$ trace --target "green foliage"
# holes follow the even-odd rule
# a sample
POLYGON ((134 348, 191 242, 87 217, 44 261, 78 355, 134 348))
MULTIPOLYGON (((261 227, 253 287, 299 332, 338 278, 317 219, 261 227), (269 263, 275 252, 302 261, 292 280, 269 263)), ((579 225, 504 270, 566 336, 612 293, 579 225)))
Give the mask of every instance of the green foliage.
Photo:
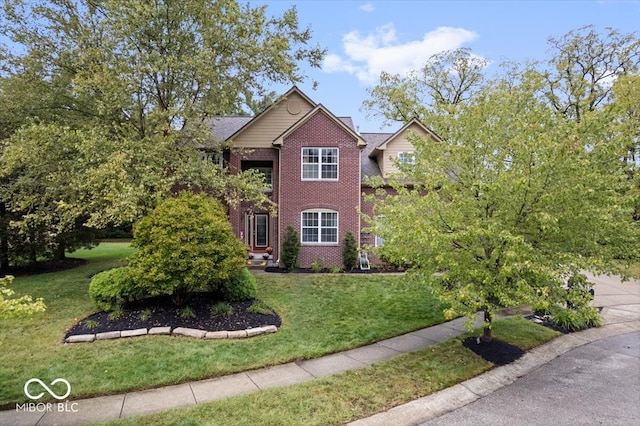
POLYGON ((142 321, 147 321, 152 318, 153 313, 154 312, 150 309, 145 309, 140 313, 139 318, 142 321))
POLYGON ((133 246, 139 250, 130 257, 131 274, 140 290, 151 296, 164 295, 172 296, 176 304, 183 304, 190 294, 203 291, 220 290, 220 285, 230 279, 244 267, 245 246, 234 234, 222 204, 216 200, 203 194, 196 195, 184 192, 179 197, 167 199, 135 226, 133 246))
POLYGON ((251 313, 266 315, 273 315, 274 313, 272 309, 264 302, 260 300, 257 300, 249 307, 247 311, 251 313))
POLYGON ((255 277, 245 266, 232 275, 229 279, 221 283, 219 292, 222 300, 233 302, 255 298, 257 290, 255 277))
POLYGON ((212 306, 210 310, 211 316, 215 316, 219 315, 224 316, 231 316, 233 312, 233 307, 227 303, 221 302, 219 302, 212 306))
MULTIPOLYGON (((629 49, 637 51, 637 38, 610 33, 608 40, 598 39, 588 26, 554 43, 559 55, 548 62, 559 69, 549 74, 530 67, 503 66, 503 73, 492 79, 485 77, 469 52, 435 59, 428 67, 442 71, 454 62, 453 73, 437 73, 425 80, 415 76, 391 78, 372 91, 372 102, 391 118, 400 111, 419 111, 424 121, 437 131, 441 138, 412 136, 416 161, 411 167, 400 167, 401 173, 390 183, 398 192, 375 203, 374 217, 385 216, 384 225, 369 217, 373 233, 382 237, 386 244, 378 250, 382 258, 394 263, 410 263, 417 278, 430 282, 440 298, 451 306, 446 314, 472 316, 479 310, 485 310, 489 331, 496 308, 528 304, 547 309, 566 301, 565 280, 581 271, 624 273, 621 253, 630 261, 640 256, 640 233, 632 218, 637 202, 637 161, 629 161, 635 148, 629 145, 637 136, 637 125, 628 127, 620 124, 632 118, 634 91, 624 78, 617 88, 624 103, 616 105, 605 84, 590 79, 591 74, 565 72, 588 63, 596 64, 588 70, 599 70, 602 56, 587 57, 592 45, 605 46, 615 64, 611 72, 620 77, 638 70, 638 58, 626 55, 629 49), (470 78, 469 85, 457 85, 461 77, 470 78), (554 98, 553 94, 568 94, 566 99, 554 98), (456 94, 437 99, 437 93, 456 94), (461 93, 450 90, 465 87, 461 93)), ((574 316, 592 317, 585 306, 563 314, 572 324, 574 316)), ((582 306, 584 293, 569 291, 569 296, 582 306)))
POLYGON ((93 2, 66 0, 40 3, 13 1, 0 4, 0 32, 8 41, 1 53, 3 74, 0 83, 0 189, 0 267, 64 256, 65 250, 93 243, 96 229, 134 222, 148 212, 178 184, 191 188, 206 189, 232 206, 246 199, 268 208, 275 207, 263 190, 262 177, 249 171, 230 175, 200 160, 199 149, 205 144, 218 151, 229 148, 213 142, 207 120, 214 115, 237 113, 261 103, 260 96, 272 97, 262 85, 300 83, 305 77, 302 64, 319 67, 325 52, 322 48, 310 46, 311 30, 300 26, 295 6, 283 12, 281 16, 267 16, 266 7, 241 4, 233 0, 213 1, 138 0, 93 2))
POLYGON ((357 245, 356 240, 352 232, 348 231, 345 235, 343 242, 342 258, 343 262, 344 270, 349 271, 355 267, 357 263, 358 259, 358 249, 357 245))
POLYGON ((298 267, 298 258, 301 245, 299 235, 291 225, 286 227, 284 240, 282 244, 282 252, 281 257, 283 264, 285 268, 290 270, 298 267))
POLYGON ((312 262, 311 266, 311 270, 316 273, 319 273, 324 271, 324 259, 322 258, 317 258, 312 262))
POLYGON ((45 311, 46 307, 42 298, 38 298, 34 300, 32 296, 27 295, 16 298, 11 298, 14 296, 15 292, 7 287, 13 282, 14 277, 10 275, 0 278, 0 319, 5 319, 32 315, 32 314, 45 311))
POLYGON ((180 309, 179 314, 180 317, 184 319, 191 319, 196 317, 196 313, 195 312, 191 307, 187 306, 183 307, 185 308, 180 309))
POLYGON ((0 193, 0 239, 8 241, 2 247, 2 256, 13 265, 32 263, 42 259, 65 258, 65 251, 93 245, 97 236, 96 230, 85 226, 90 214, 86 210, 87 192, 83 191, 86 166, 96 154, 87 150, 88 145, 83 144, 83 140, 100 138, 95 131, 79 131, 56 125, 33 124, 17 130, 10 138, 0 142, 0 180, 4 189, 0 193))
POLYGON ((113 311, 122 307, 125 303, 133 301, 144 296, 140 289, 136 286, 132 278, 128 267, 120 267, 101 272, 95 275, 91 280, 89 287, 89 296, 97 308, 103 311, 113 311))
POLYGON ((549 306, 548 311, 551 322, 568 331, 576 331, 591 327, 598 327, 602 325, 602 319, 597 309, 591 306, 590 303, 593 299, 591 292, 592 286, 587 280, 586 276, 582 274, 575 274, 568 279, 568 287, 565 291, 565 303, 557 303, 549 306))
POLYGON ((121 305, 118 305, 108 314, 107 318, 110 320, 117 320, 122 319, 124 315, 124 311, 121 305))
POLYGON ((342 270, 342 268, 341 267, 336 265, 330 268, 330 272, 334 274, 340 273, 342 270))
POLYGON ((99 326, 99 323, 97 321, 89 319, 83 322, 83 326, 87 329, 90 330, 94 329, 99 326))
POLYGON ((550 321, 562 329, 573 332, 585 329, 591 327, 600 327, 602 324, 602 319, 596 309, 590 306, 583 306, 571 308, 567 308, 557 305, 552 307, 549 315, 550 321))

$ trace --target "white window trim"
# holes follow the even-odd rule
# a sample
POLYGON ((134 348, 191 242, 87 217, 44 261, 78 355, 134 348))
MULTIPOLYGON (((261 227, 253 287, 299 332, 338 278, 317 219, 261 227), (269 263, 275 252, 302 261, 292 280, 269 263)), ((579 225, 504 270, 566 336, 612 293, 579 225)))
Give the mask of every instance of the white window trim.
MULTIPOLYGON (((384 240, 381 235, 375 234, 374 235, 374 247, 380 247, 384 246, 384 240)), ((385 216, 383 215, 379 215, 375 217, 379 224, 379 222, 384 220, 385 218, 385 216)))
MULTIPOLYGON (((339 212, 335 210, 325 209, 308 209, 310 210, 305 210, 300 213, 300 241, 302 245, 319 246, 337 246, 339 243, 339 212), (322 233, 322 221, 321 214, 324 213, 332 213, 336 214, 336 242, 324 242, 320 241, 322 233), (303 229, 305 228, 303 218, 305 213, 318 213, 318 224, 317 228, 318 232, 318 241, 303 241, 304 235, 303 229)), ((326 227, 332 229, 335 227, 326 227)))
POLYGON ((200 159, 203 161, 209 162, 214 164, 221 168, 224 168, 224 157, 223 153, 219 152, 216 152, 206 151, 201 154, 200 159))
MULTIPOLYGON (((334 181, 334 182, 339 180, 339 170, 340 156, 338 147, 302 147, 300 156, 301 162, 300 176, 302 181, 334 181), (319 162, 317 163, 318 169, 318 178, 304 178, 304 149, 319 149, 319 162), (322 178, 322 165, 325 163, 322 163, 322 150, 326 149, 335 149, 337 154, 336 171, 336 178, 322 178)), ((326 163, 327 165, 329 164, 333 165, 335 163, 326 163)))
POLYGON ((409 165, 415 164, 415 152, 411 151, 406 151, 402 152, 398 152, 398 159, 399 163, 404 164, 411 164, 409 165))

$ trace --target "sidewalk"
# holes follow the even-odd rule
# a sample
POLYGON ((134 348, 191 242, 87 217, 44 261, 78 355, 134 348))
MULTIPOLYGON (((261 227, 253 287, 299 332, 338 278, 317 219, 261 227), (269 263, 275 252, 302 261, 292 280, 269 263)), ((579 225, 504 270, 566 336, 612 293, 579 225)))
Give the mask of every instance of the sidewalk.
MULTIPOLYGON (((398 355, 426 347, 466 332, 463 318, 392 338, 370 345, 315 359, 244 372, 218 378, 117 395, 70 401, 59 411, 55 403, 52 410, 41 409, 39 413, 11 410, 0 412, 0 425, 64 425, 83 424, 151 413, 203 403, 273 387, 299 383, 353 369, 363 368, 398 355)), ((603 307, 604 327, 562 336, 529 352, 515 362, 505 366, 496 368, 484 374, 442 391, 352 423, 354 425, 408 425, 425 421, 469 403, 510 383, 543 364, 572 349, 606 337, 640 330, 640 280, 621 284, 618 279, 609 277, 596 277, 594 305, 603 307)), ((476 326, 483 325, 479 314, 476 320, 476 326)))

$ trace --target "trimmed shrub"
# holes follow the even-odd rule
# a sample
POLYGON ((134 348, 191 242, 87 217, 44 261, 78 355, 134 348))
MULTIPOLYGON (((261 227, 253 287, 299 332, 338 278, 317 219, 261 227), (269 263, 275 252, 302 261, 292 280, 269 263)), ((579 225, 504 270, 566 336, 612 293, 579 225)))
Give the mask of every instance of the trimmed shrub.
POLYGON ((103 311, 115 311, 121 308, 125 303, 130 302, 142 297, 142 293, 136 286, 132 278, 128 267, 121 267, 101 272, 93 276, 89 288, 89 293, 90 297, 97 308, 103 311))
POLYGON ((236 272, 230 279, 221 284, 220 295, 223 300, 233 302, 241 301, 255 298, 257 290, 255 276, 245 267, 236 272))
POLYGON ((183 305, 193 293, 207 291, 219 291, 222 284, 245 266, 245 244, 235 237, 224 207, 220 202, 204 194, 194 194, 183 192, 178 197, 165 200, 135 226, 133 246, 139 249, 130 259, 130 266, 133 279, 142 290, 152 296, 163 295, 171 295, 176 305, 183 305))
POLYGON ((299 235, 292 226, 288 225, 286 228, 285 238, 282 245, 282 253, 281 258, 285 268, 290 270, 298 267, 298 259, 300 248, 300 240, 299 235))
POLYGON ((344 237, 343 244, 342 258, 345 271, 349 271, 355 267, 357 263, 358 259, 358 249, 355 238, 352 232, 347 232, 344 237))

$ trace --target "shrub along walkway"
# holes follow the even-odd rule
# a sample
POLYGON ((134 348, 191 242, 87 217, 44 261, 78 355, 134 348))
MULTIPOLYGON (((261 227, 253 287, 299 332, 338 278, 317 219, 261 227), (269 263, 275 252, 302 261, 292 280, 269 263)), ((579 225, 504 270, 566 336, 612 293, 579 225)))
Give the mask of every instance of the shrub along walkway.
MULTIPOLYGON (((50 404, 42 403, 32 411, 25 409, 17 409, 0 412, 0 425, 16 425, 83 424, 145 414, 203 403, 268 388, 299 383, 349 370, 362 368, 407 352, 417 350, 465 333, 464 319, 457 319, 452 321, 385 340, 366 346, 310 360, 289 363, 267 368, 243 372, 223 377, 123 394, 50 404)), ((640 280, 621 285, 617 279, 608 277, 597 277, 595 289, 596 293, 595 306, 603 307, 604 327, 562 336, 533 350, 512 364, 494 369, 482 375, 440 392, 369 418, 356 421, 360 425, 387 424, 412 424, 432 418, 471 402, 508 384, 543 364, 574 348, 610 336, 640 330, 640 280)), ((479 315, 476 319, 476 326, 481 326, 482 322, 479 315)))

